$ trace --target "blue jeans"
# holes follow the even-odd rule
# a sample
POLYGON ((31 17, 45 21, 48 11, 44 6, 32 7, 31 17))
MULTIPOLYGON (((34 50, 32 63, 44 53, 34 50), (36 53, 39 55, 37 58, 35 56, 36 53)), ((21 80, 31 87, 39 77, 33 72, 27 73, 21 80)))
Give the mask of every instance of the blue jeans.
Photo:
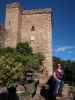
POLYGON ((62 95, 62 93, 64 85, 64 81, 62 79, 60 83, 59 92, 58 90, 59 95, 62 95))
POLYGON ((60 87, 60 84, 61 80, 59 80, 55 79, 55 84, 54 95, 57 95, 60 87))

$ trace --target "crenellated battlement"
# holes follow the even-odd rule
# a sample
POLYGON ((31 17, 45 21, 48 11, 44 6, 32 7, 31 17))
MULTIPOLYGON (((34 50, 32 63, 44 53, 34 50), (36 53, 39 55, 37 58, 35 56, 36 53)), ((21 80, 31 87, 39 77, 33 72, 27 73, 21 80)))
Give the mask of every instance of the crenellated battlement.
POLYGON ((21 5, 17 2, 13 2, 15 3, 8 4, 7 3, 6 8, 10 8, 21 7, 21 5))
POLYGON ((52 13, 52 12, 51 8, 46 8, 42 9, 38 9, 26 10, 23 11, 22 14, 39 14, 48 13, 52 13))

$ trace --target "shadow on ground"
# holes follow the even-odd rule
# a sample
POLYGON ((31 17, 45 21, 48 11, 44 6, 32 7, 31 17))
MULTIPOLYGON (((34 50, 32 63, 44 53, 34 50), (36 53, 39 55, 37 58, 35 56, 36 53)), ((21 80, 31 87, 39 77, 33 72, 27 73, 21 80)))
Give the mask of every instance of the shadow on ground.
POLYGON ((0 100, 19 100, 19 99, 16 93, 16 89, 14 88, 9 88, 8 91, 8 93, 0 93, 0 100))

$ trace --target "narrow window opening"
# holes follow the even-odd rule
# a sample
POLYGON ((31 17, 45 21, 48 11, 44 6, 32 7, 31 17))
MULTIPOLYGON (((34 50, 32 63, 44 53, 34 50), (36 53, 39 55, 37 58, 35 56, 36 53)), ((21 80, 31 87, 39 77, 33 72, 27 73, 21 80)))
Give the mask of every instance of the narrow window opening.
POLYGON ((35 26, 32 26, 31 31, 35 31, 35 26))
POLYGON ((10 26, 11 22, 9 19, 9 24, 10 26))

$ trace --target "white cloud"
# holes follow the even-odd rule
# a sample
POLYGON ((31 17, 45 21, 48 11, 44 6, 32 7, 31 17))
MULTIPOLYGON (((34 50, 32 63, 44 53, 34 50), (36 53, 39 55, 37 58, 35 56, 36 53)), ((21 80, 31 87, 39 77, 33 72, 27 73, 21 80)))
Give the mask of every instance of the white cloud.
MULTIPOLYGON (((73 46, 62 46, 64 47, 60 47, 56 49, 56 52, 64 52, 70 50, 71 50, 75 47, 73 46)), ((69 51, 69 53, 72 53, 72 51, 69 51)))

